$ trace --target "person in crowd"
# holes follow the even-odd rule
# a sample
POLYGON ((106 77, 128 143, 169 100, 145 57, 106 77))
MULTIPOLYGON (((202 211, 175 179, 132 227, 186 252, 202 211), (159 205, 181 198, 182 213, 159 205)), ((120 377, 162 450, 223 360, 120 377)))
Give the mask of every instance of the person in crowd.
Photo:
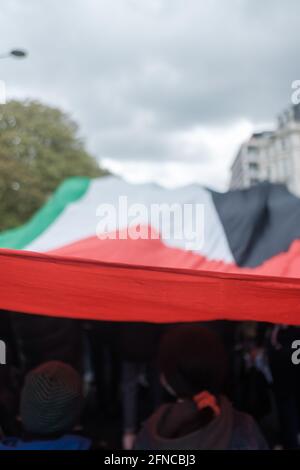
POLYGON ((267 449, 267 444, 258 427, 251 416, 235 410, 227 398, 222 394, 228 363, 225 350, 216 332, 200 326, 182 326, 169 331, 162 340, 159 355, 159 360, 161 372, 161 380, 166 389, 175 397, 175 401, 161 406, 144 424, 135 442, 135 449, 156 450, 258 450, 267 449))
POLYGON ((122 416, 122 445, 123 449, 128 450, 132 449, 140 421, 150 415, 153 411, 162 402, 162 392, 157 365, 157 353, 161 337, 164 330, 163 326, 151 324, 133 323, 121 323, 119 331, 119 351, 121 366, 121 394, 122 416), (141 407, 141 397, 140 392, 143 387, 148 393, 147 399, 141 407))
POLYGON ((285 449, 299 449, 300 419, 300 371, 299 366, 293 364, 292 357, 293 351, 292 346, 294 341, 300 339, 300 327, 279 325, 274 325, 270 331, 268 347, 269 359, 274 384, 273 387, 277 408, 280 427, 280 439, 282 444, 285 449))
POLYGON ((18 430, 18 424, 16 418, 17 413, 18 409, 19 397, 19 381, 14 369, 8 365, 0 365, 0 436, 9 434, 14 435, 18 430))
POLYGON ((235 369, 234 394, 233 398, 236 406, 242 411, 249 413, 259 422, 263 420, 273 412, 272 407, 272 388, 273 380, 269 365, 268 357, 266 349, 266 332, 269 325, 255 322, 243 322, 238 325, 235 346, 235 350, 234 365, 235 369))
POLYGON ((109 419, 115 417, 119 410, 119 394, 120 372, 120 363, 118 351, 119 347, 119 324, 114 322, 96 321, 90 321, 85 323, 85 329, 90 361, 90 365, 92 370, 96 388, 97 407, 102 417, 109 419))
POLYGON ((61 361, 70 365, 79 372, 82 373, 83 341, 83 333, 81 321, 64 318, 57 318, 38 315, 33 315, 18 313, 11 313, 11 321, 20 359, 22 373, 25 374, 30 370, 45 362, 52 361, 61 361))
POLYGON ((73 431, 79 420, 83 402, 81 377, 71 366, 58 361, 51 361, 41 365, 27 374, 21 395, 20 410, 23 432, 22 438, 4 438, 0 443, 0 450, 88 450, 91 446, 91 440, 78 435, 73 431))
POLYGON ((18 429, 18 424, 15 418, 17 413, 19 400, 20 384, 20 379, 18 371, 19 366, 17 348, 10 320, 10 313, 6 311, 0 310, 0 340, 4 345, 4 362, 2 362, 3 358, 0 358, 0 434, 15 434, 18 429))

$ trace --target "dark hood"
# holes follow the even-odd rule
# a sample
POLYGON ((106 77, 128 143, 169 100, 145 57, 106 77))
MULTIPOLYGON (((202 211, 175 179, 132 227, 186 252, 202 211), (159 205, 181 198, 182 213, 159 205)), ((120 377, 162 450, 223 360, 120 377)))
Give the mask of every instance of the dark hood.
POLYGON ((180 430, 184 429, 187 423, 197 419, 198 411, 195 405, 192 401, 185 401, 167 405, 163 405, 145 424, 141 432, 137 442, 137 448, 144 448, 162 450, 223 450, 228 449, 232 438, 234 417, 232 405, 225 397, 221 397, 220 403, 221 407, 221 414, 207 425, 199 428, 194 432, 174 438, 166 436, 178 435, 180 430))

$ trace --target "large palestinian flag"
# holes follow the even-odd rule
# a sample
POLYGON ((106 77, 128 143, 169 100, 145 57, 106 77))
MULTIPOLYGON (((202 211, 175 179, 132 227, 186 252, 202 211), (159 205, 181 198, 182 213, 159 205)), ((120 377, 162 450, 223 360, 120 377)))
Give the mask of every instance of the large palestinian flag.
POLYGON ((65 181, 42 209, 26 225, 0 235, 0 308, 24 312, 67 317, 130 321, 173 322, 221 319, 256 320, 300 324, 300 200, 279 185, 263 184, 246 191, 237 191, 224 194, 213 192, 196 185, 170 190, 152 184, 132 185, 113 176, 99 179, 73 178, 65 181), (181 223, 184 229, 178 237, 178 221, 168 214, 169 207, 183 209, 181 223), (185 207, 202 207, 201 227, 197 224, 195 210, 183 212, 185 207), (153 218, 153 206, 161 208, 161 219, 153 218), (199 243, 191 244, 192 237, 200 229, 199 243), (107 212, 105 225, 98 222, 103 221, 103 210, 107 212))

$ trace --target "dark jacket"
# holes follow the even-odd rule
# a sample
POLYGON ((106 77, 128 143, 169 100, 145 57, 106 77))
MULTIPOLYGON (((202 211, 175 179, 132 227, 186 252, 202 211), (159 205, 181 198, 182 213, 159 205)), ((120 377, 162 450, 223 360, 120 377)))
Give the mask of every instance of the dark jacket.
POLYGON ((174 404, 163 405, 145 424, 137 438, 135 446, 136 450, 265 450, 268 448, 264 438, 255 422, 251 416, 240 412, 236 411, 225 397, 221 397, 221 412, 220 416, 214 419, 206 426, 200 427, 193 432, 186 434, 182 432, 187 423, 198 419, 199 413, 193 401, 188 401, 178 402, 174 404))

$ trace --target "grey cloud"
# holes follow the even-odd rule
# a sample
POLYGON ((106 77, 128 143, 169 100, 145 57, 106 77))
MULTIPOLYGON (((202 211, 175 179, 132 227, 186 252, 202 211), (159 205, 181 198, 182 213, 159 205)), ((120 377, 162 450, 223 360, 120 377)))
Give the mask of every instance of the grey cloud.
MULTIPOLYGON (((79 120, 89 145, 99 158, 140 160, 189 158, 174 142, 174 133, 199 127, 224 126, 246 118, 258 123, 272 120, 281 109, 289 104, 291 82, 300 77, 297 59, 300 42, 298 23, 300 4, 297 0, 237 0, 201 2, 196 0, 65 0, 3 0, 0 9, 0 27, 3 35, 2 50, 20 45, 30 49, 30 57, 25 62, 2 61, 1 75, 11 90, 19 96, 35 96, 53 104, 64 106, 79 120), (143 115, 150 115, 151 119, 139 122, 143 115)), ((211 155, 205 144, 193 158, 205 161, 211 155)))

